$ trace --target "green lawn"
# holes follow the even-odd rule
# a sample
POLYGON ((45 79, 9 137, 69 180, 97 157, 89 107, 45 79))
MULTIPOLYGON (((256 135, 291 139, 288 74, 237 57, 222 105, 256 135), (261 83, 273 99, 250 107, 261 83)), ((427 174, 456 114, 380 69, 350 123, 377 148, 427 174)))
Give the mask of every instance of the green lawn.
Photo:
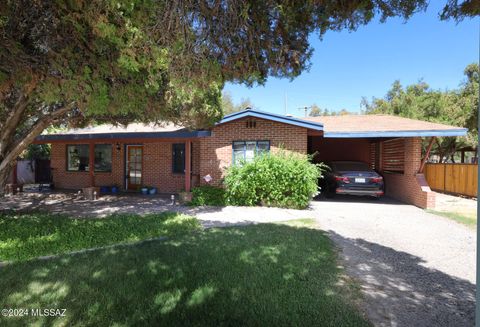
POLYGON ((67 318, 40 317, 12 318, 0 318, 0 325, 7 323, 22 325, 35 322, 39 325, 100 326, 158 325, 165 326, 235 326, 239 325, 262 326, 280 325, 351 326, 370 326, 353 304, 358 300, 359 293, 355 285, 342 275, 332 243, 323 232, 305 227, 308 223, 298 224, 265 224, 204 230, 171 237, 167 240, 121 246, 73 255, 64 255, 55 259, 15 262, 0 269, 0 308, 66 308, 67 318))
POLYGON ((461 213, 449 211, 447 211, 426 210, 430 213, 442 216, 454 220, 471 228, 475 228, 477 223, 477 220, 476 213, 461 213))
POLYGON ((102 246, 124 242, 132 242, 160 236, 172 236, 197 230, 201 227, 195 218, 174 213, 153 214, 144 216, 134 215, 114 215, 100 219, 73 219, 65 216, 42 213, 16 214, 0 214, 0 261, 24 260, 44 255, 59 254, 82 249, 102 246))

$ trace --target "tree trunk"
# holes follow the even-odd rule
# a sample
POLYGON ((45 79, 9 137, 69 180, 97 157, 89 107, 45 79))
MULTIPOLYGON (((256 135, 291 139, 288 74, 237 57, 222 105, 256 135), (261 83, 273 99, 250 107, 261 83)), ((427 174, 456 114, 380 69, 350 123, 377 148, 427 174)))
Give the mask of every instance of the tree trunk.
MULTIPOLYGON (((2 145, 2 149, 8 149, 0 155, 0 194, 3 194, 8 177, 13 166, 18 157, 35 139, 38 136, 42 133, 44 129, 62 119, 63 116, 73 108, 73 104, 60 107, 50 114, 40 117, 27 133, 16 141, 4 142, 2 145)), ((10 130, 13 126, 6 126, 10 130)))
POLYGON ((439 163, 443 163, 444 159, 444 155, 443 152, 439 151, 438 150, 439 162, 439 163))
POLYGON ((10 166, 5 169, 1 171, 0 172, 0 195, 2 195, 4 193, 5 189, 5 185, 7 184, 11 171, 12 166, 10 166))

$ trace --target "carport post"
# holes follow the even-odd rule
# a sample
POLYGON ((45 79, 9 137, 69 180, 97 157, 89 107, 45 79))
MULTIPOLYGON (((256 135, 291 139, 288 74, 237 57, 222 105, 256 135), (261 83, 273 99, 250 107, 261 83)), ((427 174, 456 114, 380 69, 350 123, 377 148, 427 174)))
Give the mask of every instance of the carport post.
MULTIPOLYGON (((480 225, 478 222, 479 220, 480 204, 478 200, 477 202, 477 235, 476 258, 476 305, 475 326, 480 327, 480 268, 479 270, 480 264, 480 251, 479 253, 480 245, 480 225)), ((477 176, 478 180, 477 184, 477 201, 478 199, 478 195, 480 190, 480 166, 477 159, 477 169, 478 173, 477 176)), ((477 130, 480 130, 480 115, 477 115, 477 130)), ((480 92, 479 93, 479 97, 478 106, 477 110, 480 110, 480 92)), ((477 155, 478 151, 480 144, 477 144, 477 155)), ((480 91, 480 83, 478 87, 480 91)), ((480 51, 479 53, 479 60, 480 58, 480 51)), ((479 37, 480 40, 480 34, 479 37)))
POLYGON ((424 157, 422 161, 419 169, 419 173, 423 173, 424 168, 427 160, 428 160, 433 144, 435 140, 435 136, 431 137, 431 138, 428 146, 424 157))

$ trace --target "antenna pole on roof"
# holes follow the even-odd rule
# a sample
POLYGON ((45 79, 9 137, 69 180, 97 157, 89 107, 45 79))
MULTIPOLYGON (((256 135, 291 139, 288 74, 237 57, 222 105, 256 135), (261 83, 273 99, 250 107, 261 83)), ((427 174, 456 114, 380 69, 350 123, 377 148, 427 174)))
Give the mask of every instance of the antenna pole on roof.
POLYGON ((296 108, 299 110, 304 110, 304 116, 307 117, 307 114, 308 110, 312 108, 312 106, 307 107, 306 105, 305 107, 296 108))

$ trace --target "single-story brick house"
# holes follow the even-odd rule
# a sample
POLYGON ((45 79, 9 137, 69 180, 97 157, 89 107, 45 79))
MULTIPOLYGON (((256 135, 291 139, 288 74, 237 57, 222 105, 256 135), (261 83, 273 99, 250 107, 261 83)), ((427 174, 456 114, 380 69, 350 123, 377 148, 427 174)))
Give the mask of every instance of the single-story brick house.
POLYGON ((361 115, 297 118, 249 109, 226 116, 209 130, 190 130, 174 125, 159 126, 139 124, 131 124, 125 128, 106 125, 72 130, 60 134, 40 135, 35 143, 51 143, 51 165, 54 183, 57 188, 78 189, 85 187, 117 185, 124 190, 136 190, 143 185, 157 187, 161 193, 175 193, 202 184, 220 185, 225 169, 240 158, 248 160, 260 152, 274 152, 281 148, 300 153, 319 153, 314 159, 318 161, 339 160, 355 160, 367 162, 384 176, 387 195, 424 208, 434 206, 434 194, 430 190, 421 171, 421 138, 439 136, 461 136, 466 134, 466 129, 457 127, 385 115, 361 115))

